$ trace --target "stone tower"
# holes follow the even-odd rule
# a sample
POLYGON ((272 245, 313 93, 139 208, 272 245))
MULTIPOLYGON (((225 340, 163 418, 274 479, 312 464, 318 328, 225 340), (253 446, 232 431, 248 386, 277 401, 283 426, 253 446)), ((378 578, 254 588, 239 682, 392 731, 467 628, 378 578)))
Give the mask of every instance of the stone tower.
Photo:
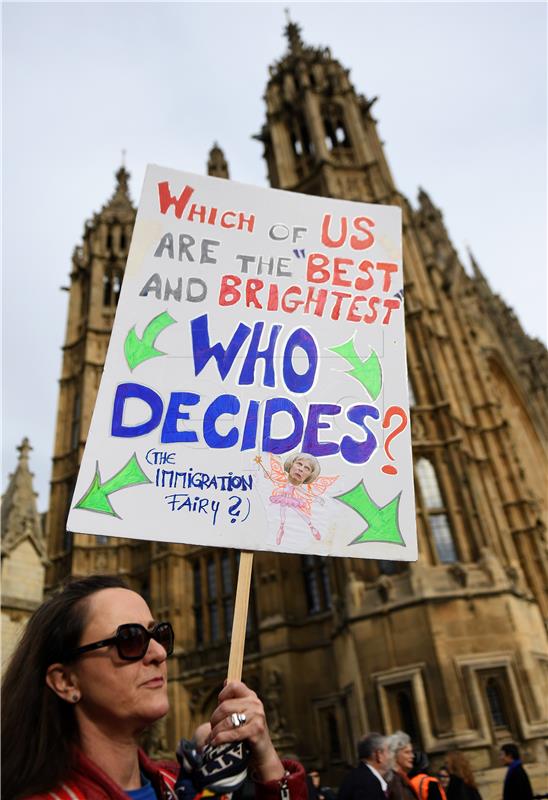
MULTIPOLYGON (((457 747, 464 749, 487 781, 501 741, 520 741, 527 759, 546 760, 542 742, 547 730, 542 682, 548 656, 542 616, 548 609, 544 493, 548 358, 542 343, 528 338, 510 309, 491 290, 475 261, 468 276, 448 235, 441 212, 423 190, 415 207, 396 189, 371 112, 373 104, 355 91, 345 70, 327 49, 305 46, 297 24, 287 24, 288 53, 271 68, 266 93, 267 118, 258 138, 263 144, 272 187, 359 201, 398 204, 403 210, 405 299, 420 560, 416 564, 257 553, 243 676, 263 697, 276 745, 322 767, 334 783, 354 757, 354 742, 366 730, 407 730, 432 756, 457 747)), ((127 173, 122 168, 112 200, 86 225, 83 244, 74 254, 54 460, 48 543, 53 566, 48 581, 52 587, 65 574, 104 570, 120 572, 149 598, 156 615, 173 621, 178 645, 170 667, 174 711, 167 727, 159 731, 153 745, 162 750, 208 717, 225 676, 237 561, 237 552, 75 535, 71 542, 63 533, 66 513, 105 355, 119 283, 135 213, 127 194, 127 173)), ((210 151, 208 173, 228 179, 228 164, 217 145, 210 151)))
MULTIPOLYGON (((134 551, 127 541, 111 542, 91 536, 66 533, 65 524, 80 462, 89 427, 107 350, 136 214, 128 193, 128 171, 122 166, 116 174, 116 188, 110 200, 85 224, 82 244, 74 249, 70 279, 68 316, 63 353, 47 527, 48 551, 51 563, 47 579, 48 586, 58 585, 68 574, 79 575, 109 570, 125 573, 135 570, 132 555, 134 551)), ((143 589, 147 580, 143 576, 143 589)))
POLYGON ((24 438, 18 449, 19 453, 18 463, 14 473, 10 475, 8 487, 2 498, 1 523, 2 589, 2 662, 6 663, 27 620, 43 599, 45 572, 47 560, 42 518, 37 510, 36 497, 33 487, 33 476, 29 467, 29 454, 32 449, 28 439, 24 438))
MULTIPOLYGON (((288 52, 271 70, 266 92, 267 119, 257 138, 263 143, 271 184, 276 188, 343 198, 400 205, 403 211, 405 299, 420 560, 416 565, 337 559, 329 565, 336 612, 331 629, 333 673, 324 653, 325 672, 338 675, 338 691, 332 690, 333 713, 340 730, 357 732, 343 695, 351 687, 362 713, 361 727, 391 731, 402 726, 433 754, 455 747, 468 748, 478 767, 487 768, 503 738, 526 740, 531 757, 546 758, 540 738, 546 729, 545 700, 541 691, 547 651, 542 619, 548 610, 545 516, 548 356, 542 344, 526 336, 512 311, 491 290, 474 261, 472 278, 467 275, 451 242, 441 214, 424 190, 420 192, 416 209, 396 190, 370 110, 373 104, 354 90, 347 71, 326 50, 304 46, 297 24, 287 24, 288 52)), ((334 762, 330 723, 325 723, 320 751, 334 762)))

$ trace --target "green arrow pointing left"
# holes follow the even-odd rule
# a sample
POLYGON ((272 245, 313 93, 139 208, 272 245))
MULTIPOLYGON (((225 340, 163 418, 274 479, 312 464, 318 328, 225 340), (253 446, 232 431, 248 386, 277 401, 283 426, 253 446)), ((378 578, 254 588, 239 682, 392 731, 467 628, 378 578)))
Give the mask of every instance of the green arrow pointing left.
POLYGON ((101 485, 99 466, 97 461, 95 475, 90 487, 81 499, 76 503, 75 508, 79 508, 118 517, 107 496, 124 488, 141 484, 152 483, 145 474, 138 463, 135 453, 125 466, 111 478, 101 485))
POLYGON ((347 505, 359 514, 367 524, 367 528, 363 531, 353 540, 348 544, 353 544, 369 542, 384 542, 406 546, 399 528, 398 510, 401 492, 384 506, 378 506, 369 494, 361 480, 354 488, 334 498, 347 505))
POLYGON ((154 346, 155 341, 159 335, 163 330, 176 322, 168 312, 164 311, 153 319, 146 327, 141 338, 137 337, 134 326, 128 333, 124 344, 124 351, 129 368, 132 370, 141 363, 152 358, 165 355, 163 351, 158 350, 154 346))

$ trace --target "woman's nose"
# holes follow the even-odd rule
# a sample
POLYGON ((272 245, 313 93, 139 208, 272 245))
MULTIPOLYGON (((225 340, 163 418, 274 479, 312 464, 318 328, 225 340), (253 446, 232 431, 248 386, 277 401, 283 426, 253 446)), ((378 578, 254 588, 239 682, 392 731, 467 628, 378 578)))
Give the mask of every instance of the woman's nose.
POLYGON ((151 638, 146 652, 144 658, 145 661, 157 661, 162 662, 167 659, 167 653, 165 648, 159 643, 155 639, 151 638))

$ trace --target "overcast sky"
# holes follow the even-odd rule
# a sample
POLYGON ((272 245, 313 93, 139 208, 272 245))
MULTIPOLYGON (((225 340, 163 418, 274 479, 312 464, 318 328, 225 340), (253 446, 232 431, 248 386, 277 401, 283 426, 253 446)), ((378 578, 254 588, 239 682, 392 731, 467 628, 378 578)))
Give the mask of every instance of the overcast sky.
POLYGON ((41 511, 47 508, 57 398, 68 297, 59 287, 67 285, 72 249, 80 243, 84 223, 111 195, 124 148, 134 201, 138 199, 146 162, 204 174, 209 149, 216 139, 224 149, 234 180, 267 186, 260 144, 250 138, 263 124, 267 67, 285 52, 283 7, 288 6, 308 45, 330 46, 335 57, 350 69, 355 88, 369 98, 379 96, 374 111, 397 186, 415 203, 418 186, 424 187, 443 212, 455 246, 466 262, 466 246, 470 246, 491 285, 517 312, 527 333, 546 340, 546 5, 542 3, 107 3, 3 3, 3 491, 16 462, 16 445, 27 435, 35 449, 30 458, 41 511))

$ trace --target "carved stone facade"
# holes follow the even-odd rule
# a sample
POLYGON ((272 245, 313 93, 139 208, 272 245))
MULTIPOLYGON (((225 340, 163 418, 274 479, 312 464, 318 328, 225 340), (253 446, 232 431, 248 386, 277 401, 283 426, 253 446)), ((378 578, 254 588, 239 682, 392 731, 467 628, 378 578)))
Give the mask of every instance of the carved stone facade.
POLYGON ((32 449, 28 439, 24 438, 18 449, 19 455, 17 467, 9 479, 8 487, 2 498, 1 520, 2 528, 1 540, 2 622, 2 663, 5 664, 11 655, 27 620, 43 599, 46 564, 46 548, 42 520, 37 510, 36 497, 32 482, 33 476, 29 468, 29 454, 32 449))
MULTIPOLYGON (((416 207, 397 190, 384 155, 370 101, 356 92, 347 72, 328 50, 304 45, 297 25, 287 24, 288 52, 272 69, 266 90, 266 122, 257 137, 263 144, 270 182, 275 188, 367 202, 397 204, 403 210, 405 299, 420 560, 415 564, 306 557, 262 553, 256 554, 244 678, 264 697, 279 747, 299 754, 305 764, 318 763, 334 784, 354 757, 354 742, 364 731, 405 729, 435 758, 456 747, 463 748, 481 774, 488 798, 490 778, 500 787, 501 771, 494 771, 499 744, 510 739, 521 743, 526 761, 546 761, 548 650, 544 622, 548 608, 545 500, 548 354, 541 343, 526 336, 512 311, 493 293, 475 261, 469 276, 451 242, 440 211, 422 190, 416 207)), ((65 534, 64 522, 100 378, 135 214, 127 192, 127 171, 120 169, 113 199, 85 226, 83 243, 74 253, 54 458, 48 531, 49 587, 54 587, 68 573, 79 575, 99 570, 120 573, 150 600, 156 616, 172 621, 178 646, 169 668, 173 712, 160 738, 171 745, 209 715, 225 676, 237 562, 236 552, 65 534)), ((228 165, 217 145, 210 154, 209 173, 228 178, 228 165)))

